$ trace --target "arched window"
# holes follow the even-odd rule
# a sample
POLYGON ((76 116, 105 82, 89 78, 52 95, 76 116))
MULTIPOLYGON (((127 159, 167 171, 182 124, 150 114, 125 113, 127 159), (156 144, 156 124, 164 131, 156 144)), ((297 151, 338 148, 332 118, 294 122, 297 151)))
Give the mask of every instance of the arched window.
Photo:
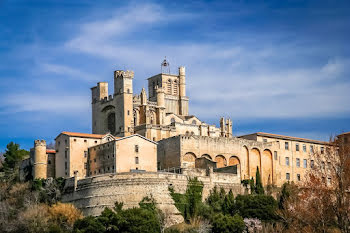
POLYGON ((176 79, 174 82, 173 88, 174 86, 173 90, 174 88, 174 95, 178 95, 178 84, 176 79))
POLYGON ((197 124, 196 120, 193 120, 192 123, 192 125, 196 125, 197 124))
POLYGON ((155 83, 153 80, 152 85, 152 95, 155 96, 155 83))
POLYGON ((107 123, 108 123, 107 127, 108 125, 108 131, 109 129, 110 133, 114 134, 115 132, 115 113, 110 113, 108 116, 107 123))
POLYGON ((171 118, 171 123, 175 123, 175 118, 171 118))
POLYGON ((172 92, 172 86, 171 88, 172 83, 170 79, 167 81, 167 90, 168 94, 170 94, 171 96, 172 92))

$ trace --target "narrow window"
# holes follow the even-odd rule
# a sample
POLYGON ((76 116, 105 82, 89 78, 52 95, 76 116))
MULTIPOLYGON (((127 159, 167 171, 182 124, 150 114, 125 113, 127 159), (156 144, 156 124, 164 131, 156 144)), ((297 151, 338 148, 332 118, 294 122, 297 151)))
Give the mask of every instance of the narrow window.
POLYGON ((321 154, 324 154, 324 147, 322 147, 320 148, 321 154))
POLYGON ((304 159, 303 162, 303 167, 306 168, 307 168, 307 159, 304 159))
POLYGON ((276 161, 278 157, 277 156, 277 151, 274 151, 274 158, 276 161))
POLYGON ((286 166, 289 166, 289 157, 285 157, 285 160, 286 166))
POLYGON ((68 155, 67 149, 65 152, 65 159, 67 159, 68 155))
POLYGON ((87 141, 85 138, 84 142, 86 143, 87 141))
POLYGON ((174 95, 178 95, 178 84, 176 80, 174 82, 173 88, 174 86, 174 95))
POLYGON ((94 158, 94 162, 96 162, 96 158, 94 158))
POLYGON ((286 173, 286 180, 290 180, 290 173, 286 173))
POLYGON ((263 142, 267 142, 267 139, 263 139, 263 142))
POLYGON ((95 144, 97 144, 97 141, 95 141, 95 144))
POLYGON ((301 179, 300 174, 297 174, 297 180, 300 181, 301 179))
POLYGON ((322 169, 325 169, 325 162, 321 162, 321 165, 322 169))
POLYGON ((74 143, 75 142, 78 140, 74 139, 74 143))
POLYGON ((314 160, 311 160, 310 163, 310 168, 314 168, 314 160))
POLYGON ((303 152, 306 152, 306 146, 307 145, 303 144, 303 152))
POLYGON ((84 166, 84 168, 87 169, 87 163, 85 161, 84 166))
POLYGON ((135 164, 139 164, 139 157, 135 157, 135 164))
POLYGON ((51 160, 48 160, 48 164, 51 164, 51 160))
POLYGON ((68 168, 68 164, 69 163, 65 162, 65 167, 66 171, 68 168))
POLYGON ((84 156, 86 159, 88 152, 88 151, 84 151, 84 156))
POLYGON ((130 111, 128 109, 127 114, 128 115, 130 115, 130 111))
POLYGON ((296 158, 296 166, 299 167, 300 167, 300 159, 298 158, 296 158))
POLYGON ((296 151, 299 151, 299 144, 297 142, 296 147, 296 151))
POLYGON ((327 185, 330 186, 331 184, 331 178, 328 178, 327 181, 327 185))
POLYGON ((310 153, 313 153, 314 152, 313 148, 314 149, 312 144, 311 146, 310 144, 310 153))
POLYGON ((138 153, 139 151, 139 146, 137 145, 135 145, 135 152, 138 153))
POLYGON ((289 142, 285 142, 285 150, 289 150, 289 142))

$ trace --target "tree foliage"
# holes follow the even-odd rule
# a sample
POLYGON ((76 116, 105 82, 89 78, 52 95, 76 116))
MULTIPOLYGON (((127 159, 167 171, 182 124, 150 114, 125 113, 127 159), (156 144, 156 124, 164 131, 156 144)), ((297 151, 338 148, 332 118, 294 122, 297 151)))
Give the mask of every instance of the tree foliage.
POLYGON ((21 161, 25 156, 29 155, 29 152, 23 149, 20 149, 20 145, 13 142, 11 142, 7 144, 5 153, 3 154, 4 158, 3 164, 2 165, 2 169, 5 173, 5 175, 6 179, 15 181, 19 180, 18 169, 21 161))
POLYGON ((153 199, 148 198, 144 198, 139 204, 140 208, 133 208, 122 210, 122 203, 116 203, 114 210, 107 208, 102 212, 100 216, 94 217, 89 216, 75 222, 74 227, 74 232, 80 233, 101 232, 99 233, 110 232, 128 232, 132 233, 145 232, 160 232, 160 220, 153 199))
POLYGON ((256 178, 255 182, 256 180, 255 187, 255 193, 259 195, 260 194, 264 194, 264 190, 262 182, 260 173, 259 168, 258 166, 257 169, 256 174, 256 178))

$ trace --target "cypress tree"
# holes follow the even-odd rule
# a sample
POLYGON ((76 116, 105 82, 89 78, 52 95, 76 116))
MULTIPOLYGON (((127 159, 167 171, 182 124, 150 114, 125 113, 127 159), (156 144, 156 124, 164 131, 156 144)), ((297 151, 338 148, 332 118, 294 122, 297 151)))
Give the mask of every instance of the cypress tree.
POLYGON ((261 180, 261 176, 259 171, 259 167, 257 167, 256 175, 256 179, 255 192, 257 194, 264 194, 264 190, 263 185, 261 180))

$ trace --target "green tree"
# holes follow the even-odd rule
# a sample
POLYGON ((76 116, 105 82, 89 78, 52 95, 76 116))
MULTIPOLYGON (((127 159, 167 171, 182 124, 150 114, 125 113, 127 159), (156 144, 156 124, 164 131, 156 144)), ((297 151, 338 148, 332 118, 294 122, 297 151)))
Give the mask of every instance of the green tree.
POLYGON ((278 204, 276 200, 271 196, 263 195, 237 195, 236 199, 235 200, 235 207, 239 214, 244 218, 257 218, 263 221, 274 221, 278 219, 279 219, 277 213, 278 204))
POLYGON ((232 191, 231 189, 227 195, 226 195, 223 203, 222 208, 224 214, 229 214, 233 216, 235 212, 235 199, 232 191))
POLYGON ((253 177, 249 180, 249 183, 251 194, 254 194, 255 192, 255 185, 253 177))
POLYGON ((29 152, 23 149, 20 149, 20 145, 13 142, 9 142, 11 143, 8 143, 6 148, 7 148, 4 154, 3 170, 6 174, 12 173, 18 169, 20 161, 27 155, 29 155, 29 152))
POLYGON ((220 214, 216 214, 213 219, 212 222, 212 232, 215 233, 242 233, 245 228, 245 225, 242 217, 237 214, 233 216, 220 214))
POLYGON ((261 180, 261 176, 259 171, 259 167, 257 167, 256 176, 255 192, 257 194, 264 194, 264 190, 263 185, 261 180))

